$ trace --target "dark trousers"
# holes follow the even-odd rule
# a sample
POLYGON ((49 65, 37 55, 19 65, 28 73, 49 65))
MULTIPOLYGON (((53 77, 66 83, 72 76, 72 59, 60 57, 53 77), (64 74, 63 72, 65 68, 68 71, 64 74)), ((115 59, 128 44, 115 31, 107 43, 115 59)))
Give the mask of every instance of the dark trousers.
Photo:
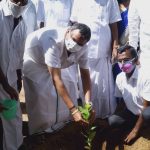
POLYGON ((113 115, 108 118, 108 122, 111 127, 114 128, 118 128, 122 126, 122 127, 125 126, 130 128, 130 127, 134 126, 134 125, 136 122, 138 118, 138 116, 133 114, 133 113, 126 108, 124 110, 113 115))
POLYGON ((145 109, 144 110, 142 113, 142 115, 144 119, 145 122, 149 124, 150 124, 150 106, 145 109))
MULTIPOLYGON (((133 113, 126 108, 124 110, 113 115, 108 118, 108 122, 111 127, 116 128, 126 125, 129 127, 130 127, 134 126, 138 118, 138 116, 133 114, 133 113)), ((142 113, 142 114, 144 121, 145 122, 149 124, 150 124, 150 106, 146 108, 145 108, 143 112, 142 113)))

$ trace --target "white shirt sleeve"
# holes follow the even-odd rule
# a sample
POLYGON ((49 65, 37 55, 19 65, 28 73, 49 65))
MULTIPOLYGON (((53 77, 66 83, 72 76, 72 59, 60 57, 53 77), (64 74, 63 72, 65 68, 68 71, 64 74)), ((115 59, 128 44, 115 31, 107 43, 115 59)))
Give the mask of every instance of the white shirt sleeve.
POLYGON ((137 4, 137 0, 131 0, 129 7, 128 18, 129 34, 129 44, 135 48, 136 50, 138 46, 139 37, 140 23, 140 17, 138 12, 136 2, 137 4))
POLYGON ((121 89, 120 85, 121 87, 121 82, 119 77, 117 76, 116 80, 115 89, 115 97, 122 97, 121 89))
POLYGON ((143 87, 144 87, 142 91, 142 95, 141 95, 144 100, 150 101, 150 78, 147 78, 145 82, 143 87))
POLYGON ((54 39, 53 41, 53 39, 49 37, 50 38, 43 39, 41 43, 42 43, 42 48, 43 48, 45 53, 44 55, 45 59, 45 63, 50 67, 57 68, 61 68, 60 55, 61 51, 60 53, 60 50, 57 45, 55 41, 54 39))
POLYGON ((110 0, 110 6, 109 10, 110 8, 109 15, 109 22, 110 24, 113 23, 117 22, 121 20, 121 17, 119 8, 117 0, 110 0))

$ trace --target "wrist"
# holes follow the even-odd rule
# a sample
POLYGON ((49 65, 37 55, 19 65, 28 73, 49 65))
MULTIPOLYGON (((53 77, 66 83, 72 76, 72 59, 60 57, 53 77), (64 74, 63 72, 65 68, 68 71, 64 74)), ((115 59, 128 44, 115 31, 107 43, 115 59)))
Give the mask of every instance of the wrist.
POLYGON ((132 131, 133 133, 137 134, 139 130, 134 128, 132 131))
POLYGON ((93 107, 93 105, 92 101, 85 101, 85 105, 86 104, 92 105, 90 106, 93 107))
POLYGON ((80 111, 76 108, 70 112, 72 113, 70 114, 74 115, 78 112, 80 111))
POLYGON ((72 107, 69 107, 69 110, 71 114, 76 110, 77 110, 77 108, 73 103, 72 107))

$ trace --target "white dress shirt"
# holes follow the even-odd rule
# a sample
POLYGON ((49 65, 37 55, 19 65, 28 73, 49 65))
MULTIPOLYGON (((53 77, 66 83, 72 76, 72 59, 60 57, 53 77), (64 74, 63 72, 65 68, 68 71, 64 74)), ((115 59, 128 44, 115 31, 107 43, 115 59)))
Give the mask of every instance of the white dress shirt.
POLYGON ((145 100, 150 101, 150 79, 149 75, 145 72, 142 71, 141 68, 136 67, 135 71, 134 72, 131 77, 127 81, 126 74, 123 72, 121 72, 117 77, 116 81, 115 96, 118 97, 123 97, 125 103, 127 107, 133 114, 138 115, 140 114, 143 108, 143 100, 145 100))

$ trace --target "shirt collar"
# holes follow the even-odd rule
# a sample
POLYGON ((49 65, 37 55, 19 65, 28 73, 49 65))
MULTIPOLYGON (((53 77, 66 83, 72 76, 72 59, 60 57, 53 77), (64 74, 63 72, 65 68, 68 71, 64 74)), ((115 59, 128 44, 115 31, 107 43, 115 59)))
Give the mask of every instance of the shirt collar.
POLYGON ((4 17, 5 16, 11 16, 12 15, 11 12, 8 7, 7 2, 8 1, 4 1, 3 4, 4 17))
POLYGON ((138 79, 138 74, 139 66, 136 66, 134 71, 131 77, 129 78, 134 79, 138 79))

